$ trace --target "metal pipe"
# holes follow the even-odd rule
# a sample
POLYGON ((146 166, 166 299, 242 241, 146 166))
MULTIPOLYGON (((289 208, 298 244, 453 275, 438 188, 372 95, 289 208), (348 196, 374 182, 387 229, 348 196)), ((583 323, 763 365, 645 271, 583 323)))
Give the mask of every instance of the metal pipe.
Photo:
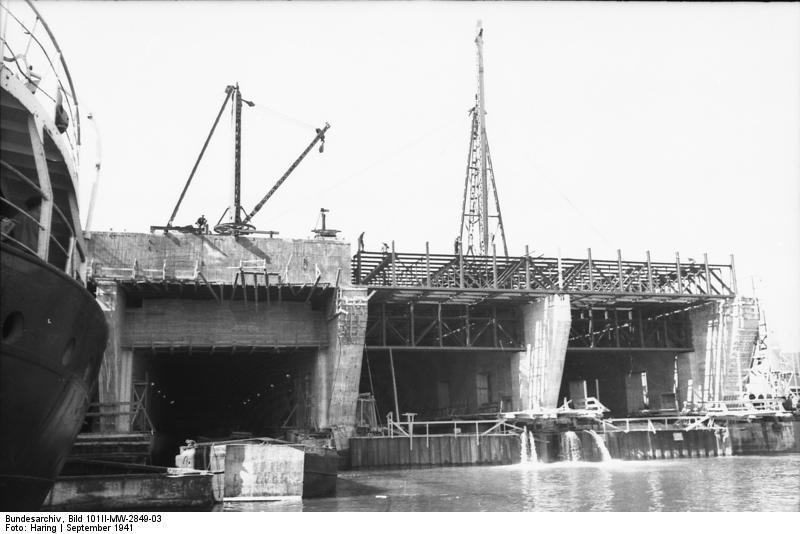
POLYGON ((391 348, 389 348, 389 352, 391 373, 393 389, 394 399, 394 404, 396 413, 399 421, 399 406, 397 390, 395 371, 394 363, 393 358, 393 353, 391 348))
POLYGON ((210 141, 226 106, 231 96, 233 90, 233 86, 228 86, 226 89, 226 96, 209 133, 205 141, 198 157, 190 173, 190 175, 183 189, 176 205, 166 226, 171 226, 176 216, 178 210, 182 202, 199 164, 210 141))

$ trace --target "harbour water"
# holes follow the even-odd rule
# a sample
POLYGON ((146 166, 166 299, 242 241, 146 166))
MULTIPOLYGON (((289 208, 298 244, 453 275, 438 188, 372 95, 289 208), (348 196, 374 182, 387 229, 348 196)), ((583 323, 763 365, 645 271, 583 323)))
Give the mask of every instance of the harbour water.
POLYGON ((217 507, 215 511, 419 511, 471 511, 534 512, 557 511, 575 512, 680 511, 771 511, 800 512, 800 454, 775 456, 736 456, 678 460, 582 462, 540 464, 532 463, 501 466, 459 467, 406 470, 340 471, 336 497, 289 502, 227 503, 217 507))

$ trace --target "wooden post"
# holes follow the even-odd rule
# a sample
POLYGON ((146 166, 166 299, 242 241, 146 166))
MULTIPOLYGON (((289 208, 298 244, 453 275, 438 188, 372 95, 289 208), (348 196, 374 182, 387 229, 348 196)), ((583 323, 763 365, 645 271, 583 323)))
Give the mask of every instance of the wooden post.
POLYGON ((737 286, 736 275, 735 270, 734 259, 734 255, 730 253, 731 280, 731 288, 734 294, 738 293, 737 286))
POLYGON ((497 310, 497 306, 492 306, 493 314, 493 346, 498 347, 498 331, 497 310))
POLYGON ((381 337, 382 345, 385 346, 387 345, 387 330, 386 307, 386 303, 382 301, 381 306, 381 337))
POLYGON ((530 265, 529 248, 527 244, 525 247, 525 277, 526 289, 531 289, 530 278, 530 265))
POLYGON ((469 305, 465 305, 465 323, 466 345, 467 347, 471 346, 471 333, 470 324, 469 309, 469 305))
POLYGON ((437 323, 438 331, 439 347, 443 346, 443 337, 442 314, 442 307, 441 303, 437 303, 437 323))
POLYGON ((557 253, 557 258, 558 280, 558 288, 563 291, 563 276, 562 261, 560 248, 559 246, 557 253))
POLYGON ((429 242, 426 241, 426 283, 427 287, 431 287, 430 264, 429 242))
POLYGON ((409 304, 410 320, 410 346, 416 346, 415 333, 415 322, 414 303, 412 300, 409 304))
POLYGON ((459 240, 458 247, 459 273, 460 275, 460 288, 465 288, 464 279, 463 253, 461 242, 459 240))
POLYGON ((497 273, 496 250, 496 245, 492 243, 492 251, 493 255, 492 257, 493 275, 493 279, 492 286, 495 290, 498 287, 497 282, 497 273))
POLYGON ((391 371, 393 389, 394 399, 394 405, 398 420, 399 420, 399 412, 400 414, 398 399, 396 380, 394 363, 393 362, 393 353, 391 348, 389 348, 390 365, 391 371))
POLYGON ((395 244, 394 240, 392 241, 391 258, 391 267, 392 285, 395 286, 397 285, 396 267, 395 244))
POLYGON ((361 269, 362 255, 362 251, 359 246, 359 249, 356 256, 357 261, 356 272, 356 280, 359 285, 361 282, 361 269))

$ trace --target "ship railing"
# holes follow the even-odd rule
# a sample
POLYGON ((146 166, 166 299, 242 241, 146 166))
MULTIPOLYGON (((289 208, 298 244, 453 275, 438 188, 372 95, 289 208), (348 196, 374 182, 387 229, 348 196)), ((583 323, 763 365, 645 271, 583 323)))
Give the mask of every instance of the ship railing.
POLYGON ((685 430, 694 428, 706 422, 712 423, 707 415, 678 415, 674 416, 633 417, 623 418, 609 418, 599 419, 603 433, 607 430, 616 431, 622 431, 626 433, 633 431, 647 431, 654 433, 658 430, 685 430))
POLYGON ((24 80, 36 99, 47 109, 56 107, 59 103, 69 119, 65 132, 72 159, 76 169, 79 163, 77 147, 81 144, 79 105, 71 75, 58 43, 47 24, 31 1, 15 2, 13 12, 4 1, 0 6, 4 19, 7 21, 0 37, 2 41, 3 66, 24 80))
MULTIPOLYGON (((0 202, 4 206, 8 206, 18 214, 11 218, 3 218, 0 227, 0 232, 2 236, 2 240, 10 242, 32 254, 40 257, 38 246, 30 243, 25 243, 15 237, 14 228, 19 225, 26 224, 33 224, 40 230, 46 230, 45 226, 24 207, 13 202, 2 196, 0 202), (32 247, 37 246, 37 251, 32 247)), ((58 266, 64 270, 70 271, 72 260, 71 252, 74 244, 75 234, 70 221, 58 206, 52 203, 52 210, 63 222, 69 233, 69 244, 66 248, 52 232, 47 232, 50 243, 63 252, 66 259, 65 265, 58 266)), ((29 178, 22 176, 36 190, 40 192, 45 200, 50 200, 29 178)), ((4 162, 0 161, 3 167, 16 172, 14 168, 4 162)), ((42 257, 43 261, 48 261, 48 257, 42 257)))

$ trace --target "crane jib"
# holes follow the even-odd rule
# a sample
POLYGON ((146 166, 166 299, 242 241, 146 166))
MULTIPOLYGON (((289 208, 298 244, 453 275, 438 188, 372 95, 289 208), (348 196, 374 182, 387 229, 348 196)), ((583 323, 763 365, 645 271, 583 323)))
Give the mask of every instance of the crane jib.
POLYGON ((264 197, 255 207, 247 217, 241 221, 242 224, 246 224, 254 217, 267 201, 283 183, 314 146, 320 141, 324 142, 324 136, 330 126, 327 122, 322 129, 316 129, 317 135, 312 141, 275 184, 267 193, 264 197))

